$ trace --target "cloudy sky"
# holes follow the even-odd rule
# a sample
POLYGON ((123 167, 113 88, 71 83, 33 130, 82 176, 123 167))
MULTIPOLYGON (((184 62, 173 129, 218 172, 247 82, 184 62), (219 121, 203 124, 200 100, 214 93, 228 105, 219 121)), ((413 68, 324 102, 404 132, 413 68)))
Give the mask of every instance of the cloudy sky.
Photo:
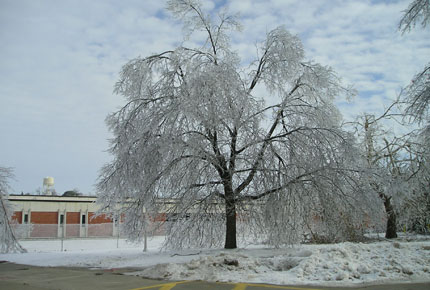
MULTIPOLYGON (((57 193, 76 188, 87 194, 94 194, 94 187, 100 167, 112 158, 106 152, 110 135, 103 122, 107 114, 119 108, 124 101, 112 92, 122 65, 133 58, 174 48, 182 42, 182 27, 165 10, 166 2, 158 0, 61 0, 0 0, 0 166, 13 167, 16 178, 11 184, 15 193, 34 193, 42 184, 43 176, 54 176, 57 193)), ((304 44, 308 58, 334 68, 347 84, 352 84, 359 93, 352 103, 337 100, 342 112, 347 120, 363 112, 380 112, 430 59, 430 29, 424 30, 420 27, 403 36, 396 30, 399 19, 411 0, 402 1, 364 0, 270 0, 216 0, 205 2, 204 6, 213 12, 224 5, 231 12, 239 12, 244 31, 232 35, 232 47, 246 60, 255 53, 255 43, 264 39, 266 33, 280 25, 284 25, 291 32, 300 36, 304 44)))

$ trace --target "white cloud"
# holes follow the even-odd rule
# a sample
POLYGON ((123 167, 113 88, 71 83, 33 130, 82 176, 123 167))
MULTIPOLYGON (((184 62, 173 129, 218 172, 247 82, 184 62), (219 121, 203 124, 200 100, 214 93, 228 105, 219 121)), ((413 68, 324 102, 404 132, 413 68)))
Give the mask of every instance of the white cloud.
POLYGON ((429 31, 418 29, 409 34, 402 36, 397 30, 397 24, 401 16, 401 11, 407 7, 409 1, 323 1, 319 0, 309 1, 257 1, 229 1, 231 10, 241 13, 245 28, 244 35, 236 39, 238 43, 235 47, 238 51, 246 54, 246 59, 251 59, 255 52, 254 43, 262 40, 266 32, 280 25, 285 25, 290 31, 299 35, 303 41, 308 58, 334 68, 347 84, 353 84, 360 94, 354 100, 354 105, 342 106, 345 117, 351 119, 358 114, 368 111, 382 111, 384 104, 397 97, 401 88, 408 84, 412 76, 424 66, 430 59, 430 52, 429 31))

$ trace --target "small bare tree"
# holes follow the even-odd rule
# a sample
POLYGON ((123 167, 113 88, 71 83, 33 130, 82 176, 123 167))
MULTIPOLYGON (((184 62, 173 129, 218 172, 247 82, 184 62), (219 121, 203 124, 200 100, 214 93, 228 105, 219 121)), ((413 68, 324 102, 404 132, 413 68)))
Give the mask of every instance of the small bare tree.
POLYGON ((132 238, 141 239, 147 214, 153 217, 162 211, 168 213, 168 243, 175 247, 198 246, 219 246, 223 239, 225 248, 237 248, 237 229, 244 233, 243 225, 248 225, 248 231, 265 235, 274 245, 290 241, 304 226, 303 221, 316 213, 311 209, 325 201, 327 210, 337 210, 329 206, 331 200, 338 199, 343 212, 349 212, 352 204, 361 199, 354 182, 359 172, 351 166, 355 148, 350 135, 340 128, 341 115, 333 103, 335 96, 351 93, 342 86, 338 76, 329 68, 305 59, 302 42, 282 26, 270 31, 264 41, 258 45, 257 56, 248 66, 243 66, 238 55, 230 49, 228 31, 240 27, 235 17, 224 13, 218 15, 217 21, 203 11, 198 1, 190 0, 168 1, 168 9, 185 23, 188 33, 198 30, 207 34, 201 48, 180 47, 144 58, 133 59, 123 67, 115 92, 126 98, 126 104, 118 111, 107 116, 107 124, 114 135, 110 150, 115 159, 102 169, 98 186, 99 200, 105 210, 116 208, 123 212, 127 231, 132 238))
MULTIPOLYGON (((379 116, 365 114, 354 123, 358 138, 363 146, 363 155, 372 174, 368 176, 368 181, 372 189, 383 202, 387 221, 386 228, 386 238, 396 238, 398 225, 402 225, 411 230, 411 224, 418 220, 417 215, 426 211, 427 205, 423 203, 418 205, 417 200, 426 200, 428 193, 427 185, 429 180, 428 159, 428 150, 425 142, 429 140, 425 135, 419 134, 420 130, 411 128, 403 119, 404 115, 403 108, 404 103, 396 100, 379 116), (403 128, 403 131, 410 131, 402 135, 396 135, 386 129, 384 125, 388 120, 403 128)), ((427 215, 423 215, 419 223, 423 223, 427 215)))
POLYGON ((11 225, 12 211, 8 201, 9 179, 13 177, 12 171, 10 168, 0 167, 0 247, 0 253, 19 252, 26 252, 24 248, 20 245, 14 233, 13 227, 11 225))
POLYGON ((397 100, 392 102, 388 108, 379 116, 368 114, 359 117, 357 121, 352 123, 354 125, 358 138, 364 149, 362 153, 370 172, 372 172, 368 177, 368 181, 372 191, 376 193, 384 205, 385 213, 387 221, 386 226, 385 237, 389 239, 397 237, 397 218, 395 206, 395 201, 399 202, 401 196, 408 193, 401 193, 404 188, 402 185, 405 181, 407 175, 403 166, 406 162, 405 150, 407 142, 407 136, 403 136, 399 137, 389 133, 384 127, 383 123, 389 121, 400 123, 401 118, 403 114, 399 112, 397 108, 401 103, 397 100))

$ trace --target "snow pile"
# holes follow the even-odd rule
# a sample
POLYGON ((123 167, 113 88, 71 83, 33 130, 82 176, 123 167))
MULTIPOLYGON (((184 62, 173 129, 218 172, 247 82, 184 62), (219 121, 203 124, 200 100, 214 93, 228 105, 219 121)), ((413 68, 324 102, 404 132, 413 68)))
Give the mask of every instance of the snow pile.
POLYGON ((298 267, 293 270, 293 274, 311 281, 323 280, 328 281, 339 281, 356 282, 392 280, 430 279, 430 249, 424 243, 387 243, 361 244, 347 243, 322 247, 316 251, 298 267))
POLYGON ((333 245, 307 245, 281 250, 248 249, 229 251, 223 251, 211 256, 201 256, 187 263, 181 264, 160 264, 131 274, 152 278, 159 278, 175 280, 195 280, 262 283, 283 284, 309 284, 344 285, 360 283, 395 281, 430 281, 430 247, 428 242, 400 243, 383 242, 385 243, 363 244, 345 243, 333 245))
POLYGON ((164 239, 163 237, 154 237, 148 240, 148 252, 143 252, 143 244, 128 244, 125 240, 105 239, 75 239, 65 240, 61 252, 61 242, 57 240, 32 240, 22 241, 22 245, 27 249, 29 253, 1 254, 0 259, 22 264, 42 266, 66 266, 94 268, 132 268, 130 275, 138 275, 151 278, 177 280, 195 280, 260 283, 291 285, 307 285, 311 284, 341 286, 363 283, 380 283, 406 281, 430 281, 430 240, 414 239, 398 239, 394 242, 354 243, 344 243, 329 245, 301 245, 280 249, 271 249, 256 245, 234 250, 195 249, 191 250, 159 252, 164 239))

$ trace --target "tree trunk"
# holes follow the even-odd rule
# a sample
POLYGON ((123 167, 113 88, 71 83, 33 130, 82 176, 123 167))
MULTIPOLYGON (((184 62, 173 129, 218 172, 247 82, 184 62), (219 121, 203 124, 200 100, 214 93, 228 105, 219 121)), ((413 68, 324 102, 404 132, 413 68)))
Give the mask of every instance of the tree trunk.
POLYGON ((387 214, 387 222, 385 238, 390 239, 397 238, 396 216, 394 209, 391 203, 391 197, 387 197, 386 195, 383 195, 383 198, 385 210, 387 214))
POLYGON ((234 203, 230 205, 226 203, 226 235, 225 248, 228 249, 233 249, 237 248, 236 233, 236 208, 234 203))
POLYGON ((387 196, 380 187, 377 183, 371 183, 371 185, 374 189, 378 193, 384 204, 386 215, 387 213, 387 220, 385 238, 390 239, 397 238, 397 227, 396 214, 394 210, 393 206, 391 202, 391 197, 387 196))
POLYGON ((234 194, 232 189, 229 189, 225 191, 226 200, 225 201, 226 224, 226 232, 225 249, 233 249, 237 248, 236 231, 236 203, 234 198, 234 194))

